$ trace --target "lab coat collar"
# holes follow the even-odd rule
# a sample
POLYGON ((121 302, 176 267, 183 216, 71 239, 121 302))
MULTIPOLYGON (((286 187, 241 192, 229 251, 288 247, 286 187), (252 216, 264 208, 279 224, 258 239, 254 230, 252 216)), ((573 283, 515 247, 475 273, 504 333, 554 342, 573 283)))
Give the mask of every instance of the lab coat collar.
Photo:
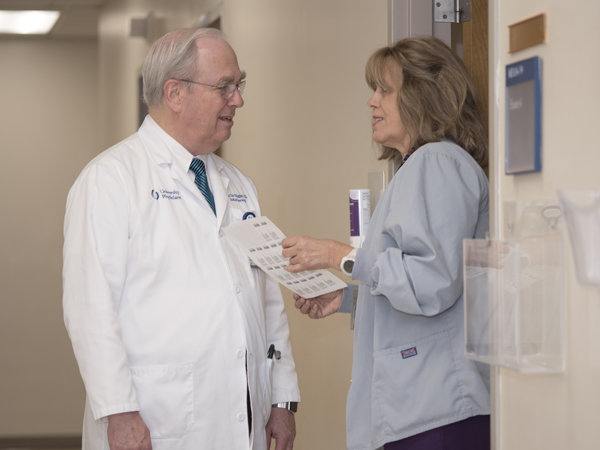
POLYGON ((138 132, 139 135, 155 163, 159 165, 167 164, 174 166, 184 167, 187 172, 194 156, 189 152, 154 121, 150 115, 147 115, 138 132))
MULTIPOLYGON (((190 165, 194 157, 179 143, 161 128, 148 114, 138 132, 145 147, 157 165, 166 164, 170 166, 170 173, 172 178, 177 180, 198 198, 206 207, 208 212, 214 217, 214 213, 188 173, 190 165)), ((200 156, 206 166, 206 171, 210 186, 215 200, 217 227, 220 228, 228 206, 228 198, 227 189, 230 181, 223 162, 218 156, 210 154, 200 156)))

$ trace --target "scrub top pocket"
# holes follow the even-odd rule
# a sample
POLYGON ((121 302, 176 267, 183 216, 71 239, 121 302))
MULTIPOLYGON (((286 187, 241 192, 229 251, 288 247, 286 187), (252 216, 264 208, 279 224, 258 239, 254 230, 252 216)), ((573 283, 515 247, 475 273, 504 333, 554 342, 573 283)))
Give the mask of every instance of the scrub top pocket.
POLYGON ((373 405, 374 423, 377 430, 376 441, 386 436, 396 436, 408 431, 408 424, 412 423, 412 416, 421 417, 420 423, 424 426, 435 423, 455 414, 457 409, 451 400, 456 398, 461 389, 455 365, 450 339, 447 331, 416 341, 407 343, 397 347, 374 352, 374 396, 377 402, 373 405), (406 411, 410 411, 410 417, 406 417, 406 411), (430 388, 438 385, 437 389, 430 388), (439 392, 449 393, 444 395, 439 392))

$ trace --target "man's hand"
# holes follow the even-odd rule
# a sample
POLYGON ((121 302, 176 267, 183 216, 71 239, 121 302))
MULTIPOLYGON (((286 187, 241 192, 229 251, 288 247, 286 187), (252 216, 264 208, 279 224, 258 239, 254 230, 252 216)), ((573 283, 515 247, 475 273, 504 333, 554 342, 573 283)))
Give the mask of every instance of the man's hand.
POLYGON ((266 434, 267 450, 270 450, 271 446, 271 438, 276 440, 275 450, 292 450, 294 440, 296 435, 294 414, 286 409, 273 407, 271 410, 271 414, 268 422, 265 428, 266 434))
POLYGON ((307 270, 327 269, 330 268, 340 270, 341 260, 353 250, 353 247, 341 243, 333 240, 323 239, 316 239, 304 236, 288 237, 282 241, 282 256, 289 259, 290 265, 283 268, 290 273, 298 273, 307 270))
POLYGON ((313 319, 321 319, 337 312, 341 304, 343 293, 343 289, 325 294, 309 299, 304 298, 294 293, 295 306, 302 314, 306 314, 313 319))
POLYGON ((108 439, 110 450, 151 450, 152 446, 150 436, 150 431, 146 426, 138 411, 123 413, 108 416, 109 423, 108 428, 108 439))

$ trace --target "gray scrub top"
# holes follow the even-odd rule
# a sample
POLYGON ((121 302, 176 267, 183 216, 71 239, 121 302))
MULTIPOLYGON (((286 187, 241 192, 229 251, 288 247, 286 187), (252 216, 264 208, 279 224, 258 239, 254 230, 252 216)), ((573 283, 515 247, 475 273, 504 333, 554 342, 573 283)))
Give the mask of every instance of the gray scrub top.
MULTIPOLYGON (((426 144, 417 150, 398 171, 384 193, 373 215, 363 247, 357 253, 352 278, 359 281, 354 340, 354 355, 351 386, 347 406, 347 449, 376 449, 384 444, 474 416, 490 414, 489 383, 489 367, 466 358, 464 348, 462 239, 484 238, 489 226, 489 186, 484 172, 467 152, 451 141, 426 144)), ((354 284, 345 289, 340 312, 349 312, 354 284)))

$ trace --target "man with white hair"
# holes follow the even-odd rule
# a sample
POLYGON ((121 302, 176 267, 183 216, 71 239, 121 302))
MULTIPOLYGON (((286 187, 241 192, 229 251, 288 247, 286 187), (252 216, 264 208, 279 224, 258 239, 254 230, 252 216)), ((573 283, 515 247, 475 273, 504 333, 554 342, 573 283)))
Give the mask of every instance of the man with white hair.
POLYGON ((83 450, 182 449, 267 449, 274 437, 277 450, 291 450, 295 434, 294 412, 300 399, 285 310, 279 286, 270 280, 222 234, 223 227, 260 214, 256 189, 252 181, 213 153, 230 136, 235 113, 244 103, 245 73, 240 70, 234 51, 219 31, 208 29, 184 29, 167 34, 153 45, 143 66, 144 97, 150 111, 138 132, 96 157, 83 170, 69 193, 65 222, 64 266, 63 271, 65 321, 86 389, 83 450))

